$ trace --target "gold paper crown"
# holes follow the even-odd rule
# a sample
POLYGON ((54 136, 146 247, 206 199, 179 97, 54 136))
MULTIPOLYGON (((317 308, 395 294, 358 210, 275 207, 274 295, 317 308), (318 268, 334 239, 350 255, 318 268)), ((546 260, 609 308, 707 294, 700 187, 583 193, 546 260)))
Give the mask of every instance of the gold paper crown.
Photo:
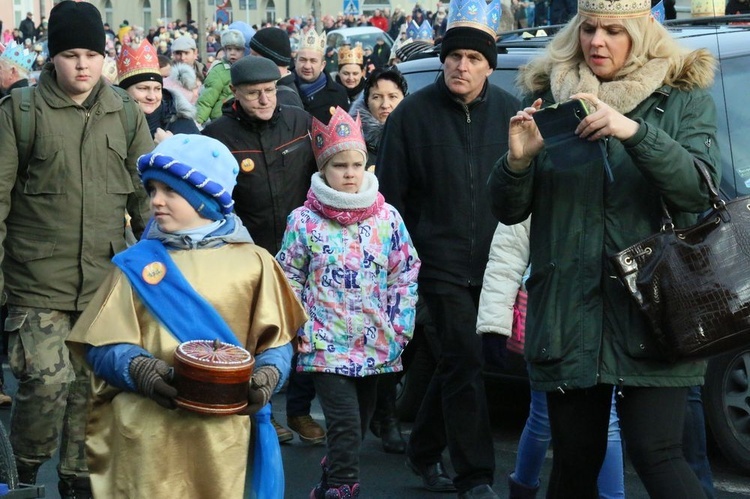
POLYGON ((326 42, 326 33, 322 31, 319 35, 313 27, 306 33, 304 33, 300 41, 298 51, 307 50, 312 50, 320 53, 321 54, 325 54, 326 42))
POLYGON ((338 55, 338 65, 341 66, 348 64, 356 64, 362 66, 364 63, 363 49, 360 43, 356 43, 358 44, 353 48, 346 47, 342 46, 339 50, 338 55))
POLYGON ((578 12, 589 17, 618 18, 635 18, 645 16, 651 13, 651 0, 578 0, 578 12))

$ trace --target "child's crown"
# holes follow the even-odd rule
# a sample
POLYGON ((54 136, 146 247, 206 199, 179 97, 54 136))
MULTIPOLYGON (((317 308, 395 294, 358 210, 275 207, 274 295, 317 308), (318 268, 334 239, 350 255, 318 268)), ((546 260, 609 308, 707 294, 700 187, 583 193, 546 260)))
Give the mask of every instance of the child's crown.
POLYGON ((363 151, 366 158, 367 150, 362 131, 359 114, 355 120, 345 111, 338 106, 327 125, 313 117, 312 136, 313 152, 320 170, 332 156, 339 152, 347 150, 356 150, 363 151))

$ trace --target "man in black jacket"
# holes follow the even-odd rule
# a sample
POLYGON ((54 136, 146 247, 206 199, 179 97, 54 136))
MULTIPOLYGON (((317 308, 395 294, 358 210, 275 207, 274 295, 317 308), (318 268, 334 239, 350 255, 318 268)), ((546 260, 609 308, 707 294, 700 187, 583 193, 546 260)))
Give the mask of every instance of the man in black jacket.
POLYGON ((325 32, 318 34, 313 28, 302 35, 295 62, 296 84, 306 110, 317 119, 327 125, 330 120, 332 111, 338 106, 345 110, 349 109, 349 100, 345 88, 341 85, 335 82, 325 70, 325 60, 326 38, 325 32))
POLYGON ((407 448, 407 466, 422 478, 425 488, 434 491, 459 491, 459 497, 497 498, 492 489, 495 464, 490 424, 482 375, 482 341, 475 331, 478 301, 491 240, 496 223, 491 214, 486 183, 498 152, 507 150, 508 122, 521 106, 513 96, 488 82, 497 58, 494 31, 449 24, 441 49, 440 58, 444 65, 443 75, 432 84, 407 97, 387 119, 381 142, 376 169, 382 195, 402 214, 422 261, 419 279, 420 295, 425 301, 436 331, 425 336, 439 360, 417 416, 407 448), (452 482, 443 469, 441 455, 447 445, 456 475, 452 482))
POLYGON ((19 26, 19 30, 21 31, 24 40, 29 39, 33 41, 35 37, 36 33, 36 28, 35 24, 33 20, 33 13, 28 11, 26 18, 20 22, 19 26))
POLYGON ((286 226, 286 220, 291 211, 304 203, 312 176, 317 170, 308 133, 311 123, 310 115, 302 109, 294 107, 281 107, 277 105, 277 82, 281 76, 276 63, 259 56, 245 56, 231 67, 231 88, 235 98, 227 101, 223 108, 223 115, 204 128, 202 133, 223 142, 234 155, 239 165, 237 184, 233 193, 236 212, 256 243, 274 255, 278 252, 286 226))

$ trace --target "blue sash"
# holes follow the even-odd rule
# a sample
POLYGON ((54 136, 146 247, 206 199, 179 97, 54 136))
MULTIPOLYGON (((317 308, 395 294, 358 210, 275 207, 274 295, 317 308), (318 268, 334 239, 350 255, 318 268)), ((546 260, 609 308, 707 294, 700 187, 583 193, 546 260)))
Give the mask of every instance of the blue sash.
MULTIPOLYGON (((218 339, 226 343, 242 347, 233 332, 211 304, 196 291, 184 277, 160 240, 144 240, 116 255, 112 260, 122 271, 146 307, 180 342, 203 339, 218 339)), ((280 449, 276 433, 270 421, 271 410, 269 403, 255 415, 257 433, 252 478, 253 497, 260 499, 280 499, 284 497, 285 480, 280 449)))
POLYGON ((141 240, 137 244, 114 256, 112 260, 124 273, 148 310, 181 342, 204 339, 213 339, 217 338, 223 342, 242 347, 233 332, 211 304, 198 294, 182 274, 160 241, 156 240, 141 240))

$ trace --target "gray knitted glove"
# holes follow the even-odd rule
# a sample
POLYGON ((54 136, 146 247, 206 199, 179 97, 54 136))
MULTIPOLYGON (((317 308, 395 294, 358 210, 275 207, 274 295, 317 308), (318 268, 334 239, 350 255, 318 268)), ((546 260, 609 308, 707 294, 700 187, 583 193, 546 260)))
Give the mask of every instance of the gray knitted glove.
POLYGON ((172 380, 172 370, 168 364, 160 359, 140 355, 131 360, 129 368, 130 374, 137 387, 138 392, 155 401, 160 405, 169 409, 174 409, 176 406, 174 399, 178 395, 177 389, 167 383, 172 380))
POLYGON ((259 368, 253 374, 249 385, 248 402, 248 406, 238 413, 241 415, 253 415, 269 402, 278 383, 280 376, 280 371, 274 366, 267 365, 259 368))

